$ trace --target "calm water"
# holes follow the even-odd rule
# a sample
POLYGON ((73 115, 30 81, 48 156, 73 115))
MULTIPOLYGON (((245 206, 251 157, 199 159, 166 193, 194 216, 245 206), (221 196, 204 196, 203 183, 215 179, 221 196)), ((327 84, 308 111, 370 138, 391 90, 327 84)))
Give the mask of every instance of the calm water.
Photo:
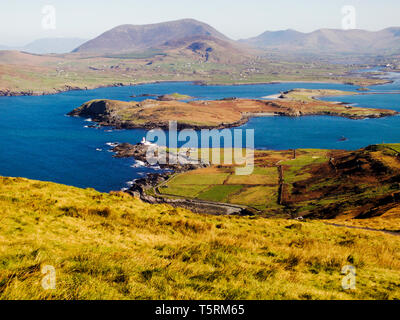
MULTIPOLYGON (((138 143, 146 133, 144 130, 117 130, 85 128, 89 123, 83 119, 67 117, 65 114, 90 99, 104 98, 130 101, 131 94, 164 94, 177 92, 201 99, 217 99, 227 97, 258 98, 294 88, 317 88, 347 90, 354 90, 358 87, 349 85, 293 83, 261 85, 229 86, 197 86, 190 83, 165 83, 143 85, 131 87, 105 88, 87 91, 74 91, 51 96, 29 97, 0 97, 0 133, 2 138, 0 142, 0 176, 20 176, 39 180, 52 181, 79 187, 91 187, 101 191, 117 190, 127 186, 125 182, 139 177, 152 170, 147 168, 133 168, 133 159, 114 159, 109 151, 108 142, 123 142, 138 143)), ((388 142, 400 142, 400 117, 362 120, 351 120, 340 118, 319 116, 298 118, 278 117, 255 118, 241 128, 255 129, 255 144, 257 148, 283 149, 303 147, 316 148, 354 149, 375 143, 388 142), (337 140, 344 135, 349 140, 341 143, 337 140)), ((400 111, 400 94, 387 94, 325 98, 332 101, 344 101, 368 107, 392 108, 400 111)), ((373 91, 388 92, 400 89, 400 76, 394 84, 371 87, 373 91)))

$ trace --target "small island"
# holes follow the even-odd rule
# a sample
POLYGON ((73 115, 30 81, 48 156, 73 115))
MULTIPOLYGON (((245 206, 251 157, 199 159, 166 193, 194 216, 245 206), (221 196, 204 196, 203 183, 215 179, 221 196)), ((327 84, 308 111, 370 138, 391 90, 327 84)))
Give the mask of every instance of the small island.
POLYGON ((194 99, 191 96, 177 93, 172 93, 174 94, 170 94, 162 95, 158 96, 157 100, 162 101, 177 101, 190 100, 194 99))
POLYGON ((393 110, 374 108, 365 108, 347 105, 342 103, 321 101, 316 97, 327 96, 334 96, 353 95, 358 93, 333 90, 323 90, 295 89, 281 94, 277 99, 271 100, 233 98, 210 101, 190 101, 186 102, 174 99, 163 99, 155 100, 149 99, 139 102, 133 101, 129 102, 103 99, 99 100, 92 100, 73 110, 68 115, 90 118, 100 126, 110 126, 121 129, 145 128, 143 129, 168 128, 170 120, 178 121, 178 129, 190 128, 194 129, 211 128, 221 129, 239 126, 245 124, 251 117, 264 116, 289 116, 294 117, 312 115, 324 115, 344 117, 352 119, 379 118, 399 114, 393 110))

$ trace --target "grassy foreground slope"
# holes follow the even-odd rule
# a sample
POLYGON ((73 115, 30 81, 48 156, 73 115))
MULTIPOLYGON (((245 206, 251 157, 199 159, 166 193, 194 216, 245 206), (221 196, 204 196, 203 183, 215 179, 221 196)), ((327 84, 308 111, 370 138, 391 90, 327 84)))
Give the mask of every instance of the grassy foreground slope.
POLYGON ((85 190, 61 185, 18 178, 0 178, 0 299, 235 299, 400 299, 400 243, 397 236, 382 233, 333 227, 316 221, 298 222, 281 219, 276 220, 251 217, 220 217, 200 215, 163 205, 149 205, 122 193, 102 194, 90 189, 85 190), (341 286, 343 266, 350 264, 357 268, 357 290, 344 291, 341 286), (43 291, 41 269, 46 264, 56 268, 57 282, 56 290, 43 291))

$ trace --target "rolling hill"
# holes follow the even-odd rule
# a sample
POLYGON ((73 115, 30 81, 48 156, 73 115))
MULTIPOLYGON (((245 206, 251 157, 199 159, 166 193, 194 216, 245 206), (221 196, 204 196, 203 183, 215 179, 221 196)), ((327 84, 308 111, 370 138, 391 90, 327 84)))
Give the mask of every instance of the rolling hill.
POLYGON ((389 54, 400 51, 400 27, 393 27, 376 32, 360 30, 320 29, 310 33, 304 33, 289 29, 281 31, 268 31, 256 37, 248 39, 240 40, 240 42, 260 49, 270 49, 280 51, 298 51, 318 53, 333 53, 382 54, 386 53, 389 54))
POLYGON ((0 52, 0 65, 17 65, 36 66, 40 66, 46 63, 50 63, 59 62, 63 60, 59 57, 48 55, 44 55, 34 54, 13 50, 4 50, 0 52))

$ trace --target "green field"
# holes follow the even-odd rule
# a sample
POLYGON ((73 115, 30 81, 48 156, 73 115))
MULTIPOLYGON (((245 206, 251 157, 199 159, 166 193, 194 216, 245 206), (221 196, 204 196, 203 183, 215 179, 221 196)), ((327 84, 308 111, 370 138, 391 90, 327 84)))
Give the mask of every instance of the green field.
POLYGON ((311 175, 308 173, 303 171, 303 168, 310 165, 315 164, 326 162, 330 159, 327 156, 327 150, 319 150, 317 149, 313 150, 309 149, 307 150, 303 150, 307 153, 298 155, 295 160, 292 159, 287 161, 283 161, 279 164, 285 166, 284 175, 284 182, 289 184, 306 179, 311 175))
POLYGON ((206 200, 221 202, 227 202, 229 196, 238 192, 242 189, 243 186, 239 185, 214 185, 208 190, 199 194, 198 197, 199 199, 206 200))
POLYGON ((226 179, 229 175, 229 173, 223 173, 218 171, 214 172, 210 172, 203 170, 204 171, 199 171, 195 173, 191 172, 187 174, 179 175, 173 179, 173 184, 182 185, 212 185, 223 184, 226 179))

